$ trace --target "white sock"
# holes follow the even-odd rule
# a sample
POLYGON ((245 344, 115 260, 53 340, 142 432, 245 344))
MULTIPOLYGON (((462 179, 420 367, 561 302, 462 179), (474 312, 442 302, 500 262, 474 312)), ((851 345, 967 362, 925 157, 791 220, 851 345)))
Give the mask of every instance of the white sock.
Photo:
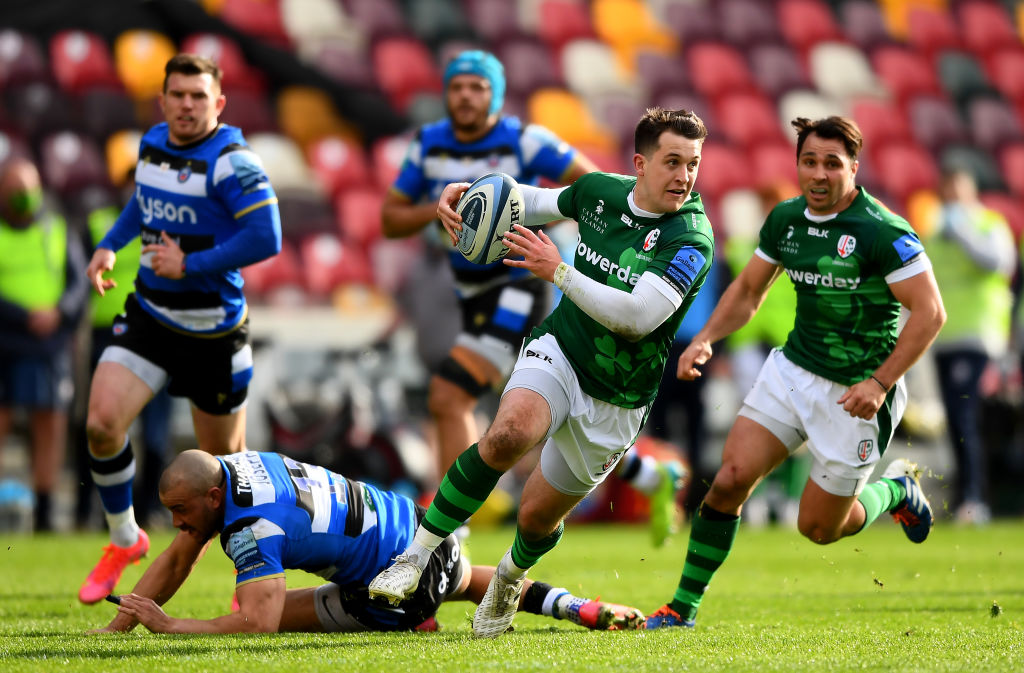
POLYGON ((502 558, 497 569, 505 579, 514 581, 526 575, 528 570, 519 567, 513 562, 511 554, 511 547, 502 558))
POLYGON ((409 546, 404 553, 410 556, 410 558, 421 570, 425 570, 431 556, 436 548, 440 545, 444 538, 431 533, 421 526, 419 526, 416 531, 413 542, 409 546))
POLYGON ((135 519, 133 506, 129 506, 126 510, 116 513, 105 512, 105 516, 110 532, 110 539, 113 544, 119 547, 129 547, 133 545, 138 541, 140 529, 135 519))
POLYGON ((582 620, 580 619, 579 612, 580 607, 589 601, 589 599, 577 597, 564 590, 566 592, 556 598, 555 605, 556 610, 553 616, 560 619, 565 619, 577 624, 581 624, 582 620))

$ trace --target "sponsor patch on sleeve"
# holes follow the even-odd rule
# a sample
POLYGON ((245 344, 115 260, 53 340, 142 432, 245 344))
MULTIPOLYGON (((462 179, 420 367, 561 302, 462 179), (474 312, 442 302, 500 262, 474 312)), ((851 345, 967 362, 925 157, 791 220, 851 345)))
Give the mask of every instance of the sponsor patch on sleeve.
POLYGON ((256 538, 251 528, 247 527, 230 535, 227 547, 227 553, 232 559, 239 574, 252 571, 265 565, 260 553, 256 538))
POLYGON ((896 240, 893 245, 902 262, 905 263, 924 251, 923 245, 916 235, 908 233, 896 240))
POLYGON ((694 247, 683 247, 678 251, 667 267, 665 276, 680 292, 685 297, 694 281, 698 276, 706 261, 704 254, 694 247))
POLYGON ((264 188, 269 183, 262 166, 257 158, 251 151, 236 151, 229 155, 231 166, 244 194, 249 194, 264 188))

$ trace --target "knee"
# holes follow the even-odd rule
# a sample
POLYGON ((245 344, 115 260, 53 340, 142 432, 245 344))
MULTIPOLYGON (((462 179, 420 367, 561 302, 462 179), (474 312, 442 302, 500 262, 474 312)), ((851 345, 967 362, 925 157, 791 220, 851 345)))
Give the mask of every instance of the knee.
POLYGON ((435 377, 431 382, 428 392, 427 405, 428 411, 434 419, 452 416, 460 416, 472 412, 476 403, 476 399, 454 384, 435 377))
POLYGON ((749 476, 735 464, 727 463, 722 466, 716 475, 710 488, 707 497, 710 506, 719 511, 727 512, 739 507, 746 501, 756 482, 756 478, 749 476))
POLYGON ((825 526, 820 522, 800 518, 798 522, 798 528, 800 533, 806 538, 815 544, 824 545, 830 544, 836 541, 841 537, 840 531, 832 527, 825 526))
POLYGON ((112 455, 117 452, 123 442, 123 431, 116 424, 113 418, 90 409, 86 423, 86 433, 89 449, 92 454, 101 457, 112 455))
POLYGON ((481 439, 478 445, 481 456, 490 466, 507 472, 518 460, 532 445, 530 440, 519 427, 511 426, 497 427, 493 424, 481 439))

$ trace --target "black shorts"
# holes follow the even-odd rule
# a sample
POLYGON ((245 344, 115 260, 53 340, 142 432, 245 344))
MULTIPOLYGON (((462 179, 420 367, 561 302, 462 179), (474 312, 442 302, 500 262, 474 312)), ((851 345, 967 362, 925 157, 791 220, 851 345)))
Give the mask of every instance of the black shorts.
MULTIPOLYGON (((194 336, 172 330, 160 323, 142 308, 132 293, 126 300, 125 313, 118 316, 112 325, 113 339, 111 346, 122 348, 157 367, 165 374, 169 394, 188 398, 200 410, 213 415, 228 415, 242 406, 246 399, 249 382, 252 376, 252 354, 249 339, 248 318, 236 329, 224 335, 212 337, 194 336)), ((108 348, 102 359, 116 361, 134 371, 157 392, 161 384, 150 369, 143 367, 136 368, 131 361, 115 356, 108 348)))
MULTIPOLYGON (((435 550, 422 574, 416 592, 397 607, 370 600, 366 585, 341 587, 341 601, 346 613, 371 630, 380 631, 412 630, 434 615, 446 597, 456 591, 463 578, 463 567, 459 540, 453 535, 449 535, 435 550)), ((421 519, 426 510, 417 505, 417 521, 421 519)))

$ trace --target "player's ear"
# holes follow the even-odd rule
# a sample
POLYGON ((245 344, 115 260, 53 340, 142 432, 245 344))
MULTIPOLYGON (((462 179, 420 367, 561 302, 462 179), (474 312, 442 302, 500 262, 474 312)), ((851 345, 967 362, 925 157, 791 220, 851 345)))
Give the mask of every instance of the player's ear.
POLYGON ((639 177, 644 175, 646 164, 646 158, 643 154, 635 153, 633 157, 634 168, 637 176, 639 177))
POLYGON ((222 93, 218 93, 215 103, 217 113, 218 117, 223 111, 226 105, 226 96, 222 93))

